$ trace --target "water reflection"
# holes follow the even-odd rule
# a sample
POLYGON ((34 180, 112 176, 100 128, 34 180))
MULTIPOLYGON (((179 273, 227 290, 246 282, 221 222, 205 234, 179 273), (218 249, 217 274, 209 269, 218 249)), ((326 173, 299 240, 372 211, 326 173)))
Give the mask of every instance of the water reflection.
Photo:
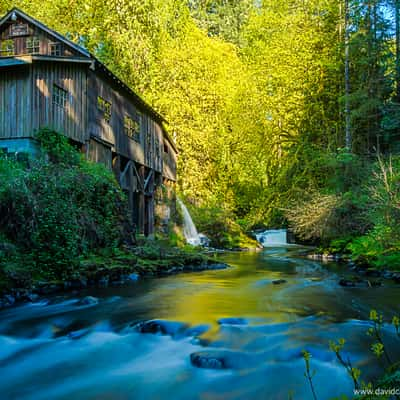
MULTIPOLYGON (((80 296, 92 295, 99 298, 99 304, 83 305, 75 298, 54 298, 36 305, 26 305, 0 313, 0 367, 2 371, 0 390, 3 399, 97 399, 183 399, 231 400, 286 399, 291 391, 295 400, 312 398, 303 375, 304 365, 300 351, 307 348, 312 354, 312 365, 317 372, 315 383, 319 399, 327 399, 340 394, 352 394, 351 381, 328 348, 328 340, 347 337, 346 351, 354 364, 364 369, 364 380, 380 372, 381 367, 370 354, 370 341, 365 333, 368 327, 367 316, 371 307, 378 308, 390 316, 398 310, 399 287, 386 282, 384 287, 364 288, 343 288, 338 285, 340 277, 349 273, 336 263, 323 267, 317 262, 295 257, 302 249, 292 247, 265 250, 261 253, 233 253, 220 256, 233 267, 227 270, 179 275, 141 282, 133 286, 81 292, 80 296), (138 333, 132 326, 135 322, 157 318, 164 320, 167 335, 138 333), (190 364, 190 356, 194 353, 223 360, 227 368, 218 370, 198 368, 190 364)), ((398 351, 393 332, 385 327, 388 346, 398 351)))

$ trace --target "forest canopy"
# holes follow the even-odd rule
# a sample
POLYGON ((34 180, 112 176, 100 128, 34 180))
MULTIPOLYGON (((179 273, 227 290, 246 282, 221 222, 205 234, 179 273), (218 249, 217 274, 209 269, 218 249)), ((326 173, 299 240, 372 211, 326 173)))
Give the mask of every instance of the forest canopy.
POLYGON ((361 215, 365 198, 370 197, 367 186, 381 173, 384 161, 378 166, 376 157, 398 152, 400 119, 399 2, 395 0, 128 0, 1 0, 0 13, 17 6, 89 50, 160 112, 168 122, 167 128, 176 141, 180 153, 178 192, 188 203, 199 209, 219 209, 246 230, 259 226, 278 227, 289 223, 299 235, 307 239, 336 238, 346 232, 362 235, 377 224, 361 215), (337 217, 344 228, 325 233, 309 227, 321 224, 337 226, 337 217), (303 222, 302 210, 315 210, 314 220, 303 222), (350 212, 352 221, 345 219, 350 212))

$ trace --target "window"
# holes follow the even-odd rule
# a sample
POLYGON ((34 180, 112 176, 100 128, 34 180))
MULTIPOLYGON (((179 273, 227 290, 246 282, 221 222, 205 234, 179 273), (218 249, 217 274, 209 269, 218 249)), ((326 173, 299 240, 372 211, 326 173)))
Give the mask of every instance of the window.
POLYGON ((133 119, 128 116, 124 116, 124 131, 126 135, 132 138, 137 141, 140 141, 140 125, 138 121, 133 119))
POLYGON ((101 111, 106 122, 109 123, 111 119, 111 103, 102 98, 103 97, 98 96, 97 101, 97 106, 100 111, 101 111))
POLYGON ((169 149, 167 143, 164 143, 164 153, 168 153, 169 151, 169 149))
POLYGON ((38 37, 30 37, 26 39, 26 52, 29 54, 39 53, 40 49, 40 41, 38 37))
POLYGON ((57 43, 49 43, 49 47, 50 55, 53 56, 61 56, 62 51, 61 48, 61 43, 55 42, 57 43))
POLYGON ((15 50, 14 47, 14 42, 12 39, 8 39, 1 42, 0 49, 0 56, 10 56, 14 55, 15 50))
POLYGON ((68 98, 68 92, 62 88, 54 84, 53 89, 53 94, 52 99, 54 104, 64 109, 66 107, 68 98))

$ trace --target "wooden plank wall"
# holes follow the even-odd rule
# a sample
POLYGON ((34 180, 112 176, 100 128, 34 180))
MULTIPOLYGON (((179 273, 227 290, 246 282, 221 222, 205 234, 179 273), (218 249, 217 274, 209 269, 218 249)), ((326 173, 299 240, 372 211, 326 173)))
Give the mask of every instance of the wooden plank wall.
MULTIPOLYGON (((3 40, 13 39, 14 41, 15 55, 23 55, 27 54, 26 47, 26 40, 28 37, 35 36, 39 38, 40 42, 40 55, 50 55, 50 48, 49 44, 52 43, 58 42, 58 40, 49 35, 47 32, 41 30, 37 27, 29 24, 29 31, 27 36, 16 37, 12 37, 9 35, 10 31, 10 25, 15 22, 6 22, 0 29, 0 42, 3 40)), ((61 47, 61 56, 83 56, 74 49, 62 44, 61 47)), ((17 24, 22 23, 26 23, 23 19, 19 18, 15 23, 17 24)))
POLYGON ((86 97, 87 87, 86 72, 87 66, 78 64, 35 62, 33 70, 32 88, 33 97, 32 131, 44 127, 50 127, 78 142, 85 143, 89 138, 87 127, 87 101, 86 97), (53 96, 54 84, 68 92, 68 99, 65 109, 53 103, 53 96))
POLYGON ((89 71, 89 90, 88 94, 89 108, 88 114, 89 118, 89 131, 90 135, 94 136, 111 144, 113 151, 125 157, 149 168, 154 169, 158 172, 162 172, 162 130, 154 120, 148 115, 136 107, 133 100, 117 86, 112 84, 109 80, 99 76, 92 71, 89 71), (133 119, 137 113, 141 113, 141 127, 140 138, 136 140, 126 135, 124 131, 124 117, 128 116, 133 119), (97 97, 99 96, 111 103, 111 119, 109 123, 104 120, 102 112, 97 108, 97 97))
POLYGON ((163 176, 173 181, 176 181, 176 154, 174 150, 168 140, 164 140, 163 144, 163 176))
POLYGON ((31 70, 30 66, 25 66, 21 67, 15 67, 12 69, 2 69, 0 75, 0 138, 14 138, 29 137, 32 133, 31 116, 32 118, 32 106, 31 101, 32 97, 31 70))

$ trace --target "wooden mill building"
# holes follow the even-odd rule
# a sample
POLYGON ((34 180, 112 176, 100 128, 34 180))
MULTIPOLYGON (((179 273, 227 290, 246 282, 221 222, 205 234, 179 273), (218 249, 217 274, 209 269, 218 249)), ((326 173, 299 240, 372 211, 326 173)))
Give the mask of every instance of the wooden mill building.
POLYGON ((12 153, 35 153, 39 150, 34 138, 35 132, 45 126, 66 135, 90 160, 102 163, 113 170, 118 181, 129 197, 130 214, 138 232, 150 235, 154 232, 155 194, 162 184, 171 188, 176 180, 176 147, 164 127, 165 119, 86 50, 19 10, 14 8, 0 20, 0 150, 12 153))

